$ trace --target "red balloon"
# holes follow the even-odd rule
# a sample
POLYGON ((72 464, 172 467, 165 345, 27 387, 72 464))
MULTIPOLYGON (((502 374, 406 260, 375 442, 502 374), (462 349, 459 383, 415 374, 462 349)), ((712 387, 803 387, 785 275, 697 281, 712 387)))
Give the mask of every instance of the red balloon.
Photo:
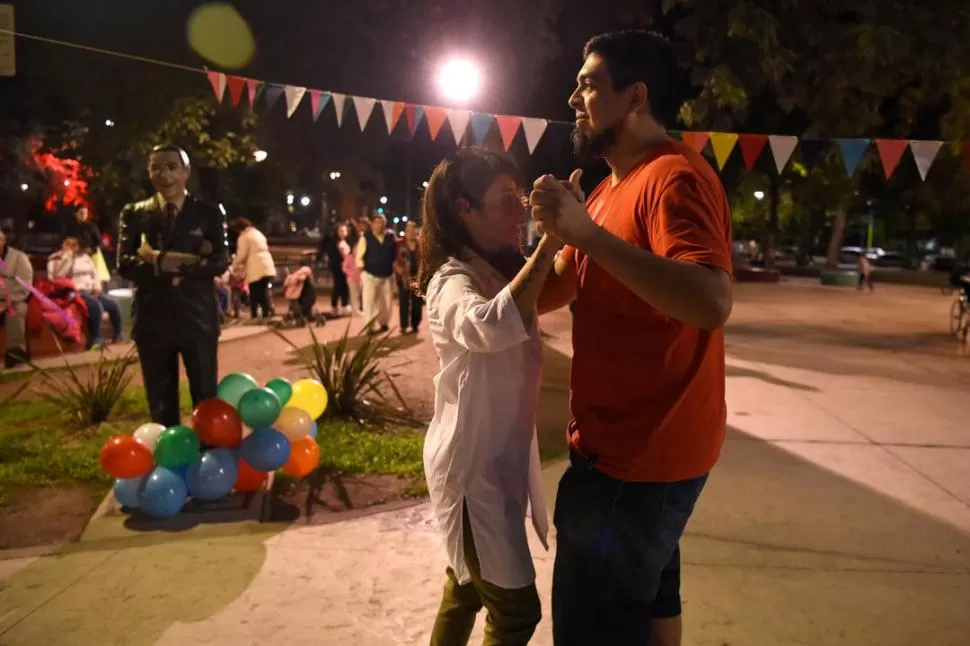
POLYGON ((193 412, 192 417, 192 426, 200 441, 211 446, 226 448, 235 448, 241 444, 243 437, 243 425, 239 415, 232 405, 221 399, 210 399, 200 402, 193 412))
POLYGON ((310 474, 319 465, 320 459, 320 449, 314 437, 306 436, 301 439, 291 443, 291 450, 289 458, 282 468, 283 472, 293 477, 304 477, 310 474))
POLYGON ((140 477, 146 475, 154 466, 151 450, 132 436, 124 435, 110 437, 100 451, 100 465, 111 476, 118 479, 127 479, 140 477))
POLYGON ((240 492, 255 492, 261 488, 267 477, 267 472, 258 471, 249 465, 241 457, 237 462, 237 478, 234 487, 235 491, 240 492))

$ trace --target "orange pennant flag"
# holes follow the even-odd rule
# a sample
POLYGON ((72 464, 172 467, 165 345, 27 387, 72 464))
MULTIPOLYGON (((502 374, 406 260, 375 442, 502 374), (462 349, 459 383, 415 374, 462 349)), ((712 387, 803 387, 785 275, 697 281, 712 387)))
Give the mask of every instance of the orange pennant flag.
POLYGON ((904 153, 908 146, 908 140, 884 139, 876 139, 875 141, 886 178, 889 179, 898 166, 904 153))
POLYGON ((220 72, 214 71, 210 71, 206 73, 218 103, 222 104, 227 83, 226 75, 220 72))
POLYGON ((444 108, 433 106, 426 106, 425 111, 425 116, 428 126, 430 134, 432 140, 435 140, 447 120, 447 114, 444 108))
POLYGON ((521 118, 516 116, 496 115, 496 119, 505 150, 508 151, 518 132, 521 122, 521 118))
POLYGON ((687 131, 682 131, 682 140, 690 147, 698 153, 702 152, 708 141, 709 137, 709 133, 705 132, 687 131))

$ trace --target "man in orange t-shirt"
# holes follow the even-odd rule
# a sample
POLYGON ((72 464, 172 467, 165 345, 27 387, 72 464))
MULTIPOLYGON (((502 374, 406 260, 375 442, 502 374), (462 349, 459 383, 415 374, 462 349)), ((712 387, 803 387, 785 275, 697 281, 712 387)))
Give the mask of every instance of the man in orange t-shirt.
POLYGON ((548 176, 538 179, 531 197, 534 219, 566 244, 539 305, 546 312, 575 299, 570 405, 572 416, 568 429, 571 464, 560 483, 555 512, 558 541, 553 584, 553 627, 556 646, 576 644, 678 644, 680 640, 679 541, 709 473, 718 458, 724 437, 726 416, 723 325, 732 310, 730 210, 718 176, 698 153, 667 135, 661 120, 673 108, 666 94, 675 70, 666 40, 644 31, 627 31, 596 37, 585 46, 585 61, 569 104, 577 111, 574 140, 581 157, 603 157, 613 171, 582 204, 578 170, 566 183, 548 176))

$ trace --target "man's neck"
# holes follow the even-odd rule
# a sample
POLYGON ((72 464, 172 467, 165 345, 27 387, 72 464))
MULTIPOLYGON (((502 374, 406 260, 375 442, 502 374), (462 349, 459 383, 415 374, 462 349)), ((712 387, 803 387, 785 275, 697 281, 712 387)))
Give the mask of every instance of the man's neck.
POLYGON ((655 149, 670 143, 670 137, 662 130, 656 133, 628 138, 624 141, 620 139, 604 157, 612 172, 612 185, 616 185, 626 177, 640 162, 645 156, 655 149))
POLYGON ((161 207, 164 209, 168 203, 174 204, 178 212, 182 210, 188 193, 185 190, 170 197, 167 197, 160 193, 157 194, 158 201, 161 207))

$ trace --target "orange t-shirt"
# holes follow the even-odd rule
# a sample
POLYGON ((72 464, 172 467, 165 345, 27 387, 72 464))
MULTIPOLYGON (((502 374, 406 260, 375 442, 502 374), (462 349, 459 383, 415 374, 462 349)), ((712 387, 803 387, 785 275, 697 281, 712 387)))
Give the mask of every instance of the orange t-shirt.
MULTIPOLYGON (((650 306, 577 249, 566 247, 564 253, 575 254, 578 288, 573 325, 574 355, 571 374, 569 441, 572 450, 595 460, 596 468, 613 477, 629 481, 672 482, 706 475, 717 461, 724 438, 726 419, 724 338, 722 330, 708 331, 671 319, 650 306)), ((730 210, 720 179, 703 157, 679 141, 671 141, 648 154, 626 177, 613 187, 607 177, 588 198, 588 209, 594 221, 618 237, 662 257, 708 265, 732 273, 730 210)))

